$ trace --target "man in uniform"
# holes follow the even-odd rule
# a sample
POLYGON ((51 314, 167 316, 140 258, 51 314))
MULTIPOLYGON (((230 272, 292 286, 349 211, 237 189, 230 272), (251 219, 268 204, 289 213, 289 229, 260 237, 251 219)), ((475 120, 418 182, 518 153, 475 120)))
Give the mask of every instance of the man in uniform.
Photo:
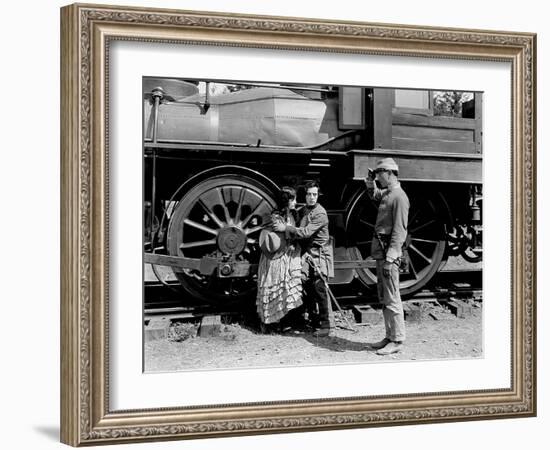
POLYGON ((398 181, 398 166, 392 158, 384 158, 379 161, 374 171, 374 177, 369 176, 365 180, 368 194, 371 199, 379 203, 378 211, 371 248, 371 255, 376 261, 377 273, 377 288, 379 301, 383 304, 383 312, 386 335, 381 341, 368 345, 380 355, 387 355, 401 351, 406 336, 403 310, 399 287, 399 266, 403 255, 402 250, 407 234, 409 203, 408 197, 401 187, 398 181))
POLYGON ((319 184, 314 181, 306 183, 306 205, 299 210, 299 219, 297 227, 281 224, 275 225, 273 229, 278 232, 286 232, 287 238, 300 240, 303 254, 303 263, 302 274, 304 278, 304 287, 310 298, 311 306, 318 307, 318 330, 314 333, 318 336, 330 336, 334 328, 334 318, 328 292, 324 280, 334 276, 332 247, 329 242, 329 220, 325 208, 318 203, 319 191, 319 184))

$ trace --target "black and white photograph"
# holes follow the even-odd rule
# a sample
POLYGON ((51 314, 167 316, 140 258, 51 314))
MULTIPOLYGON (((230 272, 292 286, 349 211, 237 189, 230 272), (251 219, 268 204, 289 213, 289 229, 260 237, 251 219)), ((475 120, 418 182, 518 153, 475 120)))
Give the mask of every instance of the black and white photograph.
POLYGON ((483 92, 454 90, 452 85, 425 89, 259 81, 153 77, 143 77, 143 369, 145 373, 246 368, 263 368, 483 358, 483 92))

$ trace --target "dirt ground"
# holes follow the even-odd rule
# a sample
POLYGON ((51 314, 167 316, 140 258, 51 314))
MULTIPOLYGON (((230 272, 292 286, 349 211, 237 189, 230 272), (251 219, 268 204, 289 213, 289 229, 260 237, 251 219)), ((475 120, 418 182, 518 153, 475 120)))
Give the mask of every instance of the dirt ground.
POLYGON ((344 313, 356 328, 356 332, 346 330, 342 314, 335 312, 337 327, 334 337, 315 337, 311 331, 306 332, 292 329, 264 334, 253 324, 237 318, 222 318, 219 336, 201 337, 198 332, 200 324, 191 322, 172 323, 168 338, 148 341, 144 343, 145 372, 262 367, 325 365, 403 360, 466 359, 483 357, 482 338, 482 303, 471 301, 471 312, 464 318, 459 318, 443 305, 429 302, 417 304, 421 309, 421 321, 408 320, 406 324, 407 339, 402 352, 387 356, 380 356, 367 349, 367 343, 377 341, 384 337, 384 327, 381 311, 377 309, 377 316, 371 324, 356 324, 352 312, 348 310, 344 313))

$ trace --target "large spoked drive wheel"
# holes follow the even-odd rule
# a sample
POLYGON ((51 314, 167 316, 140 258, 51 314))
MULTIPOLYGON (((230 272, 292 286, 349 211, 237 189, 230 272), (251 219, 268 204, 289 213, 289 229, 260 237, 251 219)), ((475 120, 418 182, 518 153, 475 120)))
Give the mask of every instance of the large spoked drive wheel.
MULTIPOLYGON (((446 211, 444 204, 435 196, 430 197, 423 195, 409 196, 410 203, 407 244, 410 261, 409 273, 400 275, 401 294, 406 295, 413 294, 422 288, 433 276, 437 272, 443 261, 446 243, 445 234, 445 223, 444 219, 446 211)), ((374 238, 374 229, 377 213, 377 204, 370 200, 366 192, 362 192, 354 201, 349 211, 346 226, 354 259, 367 260, 371 254, 371 245, 374 238)), ((375 269, 356 269, 359 280, 368 287, 376 284, 377 280, 375 269)))
MULTIPOLYGON (((250 177, 231 175, 218 175, 200 182, 188 190, 177 204, 170 218, 167 236, 167 247, 170 255, 201 259, 205 256, 217 258, 233 258, 237 261, 247 261, 253 264, 258 264, 260 253, 258 240, 263 223, 275 206, 274 192, 262 183, 250 177)), ((210 276, 191 269, 180 270, 174 268, 174 272, 185 290, 197 301, 216 304, 226 304, 238 302, 253 297, 256 291, 256 273, 245 277, 220 277, 216 274, 210 276)))

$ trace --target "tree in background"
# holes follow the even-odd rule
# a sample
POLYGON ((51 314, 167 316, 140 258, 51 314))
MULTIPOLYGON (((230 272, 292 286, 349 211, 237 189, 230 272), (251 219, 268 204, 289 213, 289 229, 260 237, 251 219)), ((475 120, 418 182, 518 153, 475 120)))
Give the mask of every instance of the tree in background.
POLYGON ((433 103, 434 115, 456 117, 462 117, 462 105, 473 98, 473 93, 469 92, 453 91, 433 91, 433 103))

